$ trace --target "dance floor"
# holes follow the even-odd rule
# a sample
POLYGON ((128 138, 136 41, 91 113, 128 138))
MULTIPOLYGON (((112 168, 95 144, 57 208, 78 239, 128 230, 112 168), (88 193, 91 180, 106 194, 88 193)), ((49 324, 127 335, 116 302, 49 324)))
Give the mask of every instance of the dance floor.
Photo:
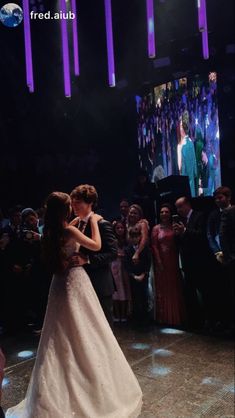
MULTIPOLYGON (((229 418, 234 416, 234 342, 230 339, 225 339, 194 334, 169 328, 161 328, 153 327, 138 329, 132 329, 126 325, 115 326, 115 334, 142 388, 144 395, 144 404, 140 418, 192 418, 196 417, 215 418, 229 418)), ((1 344, 5 352, 7 360, 3 385, 3 395, 2 404, 5 409, 15 404, 23 399, 27 387, 34 362, 38 341, 38 337, 28 336, 18 338, 2 338, 1 344)))

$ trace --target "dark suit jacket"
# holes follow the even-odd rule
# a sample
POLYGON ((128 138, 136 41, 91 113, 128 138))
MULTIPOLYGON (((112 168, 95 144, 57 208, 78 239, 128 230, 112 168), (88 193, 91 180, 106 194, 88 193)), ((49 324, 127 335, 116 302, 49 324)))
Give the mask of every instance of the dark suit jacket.
POLYGON ((220 230, 220 238, 221 248, 223 252, 224 256, 225 262, 230 263, 235 262, 235 206, 229 207, 231 208, 226 209, 222 212, 220 230))
POLYGON ((201 212, 193 211, 190 217, 189 221, 186 226, 186 230, 183 235, 179 239, 180 247, 180 251, 183 269, 185 271, 199 271, 206 266, 207 266, 211 256, 207 239, 206 232, 206 227, 204 215, 201 212))
POLYGON ((133 263, 132 258, 135 252, 134 246, 130 245, 125 249, 125 254, 124 263, 126 270, 129 274, 140 275, 143 273, 148 273, 150 269, 151 261, 151 255, 149 247, 147 246, 143 249, 139 256, 139 261, 137 264, 133 263))
MULTIPOLYGON (((117 241, 113 232, 112 225, 107 220, 102 220, 98 222, 102 242, 102 246, 100 250, 96 252, 87 249, 81 246, 80 251, 81 253, 89 256, 90 264, 85 264, 84 267, 91 280, 91 281, 96 292, 99 297, 108 296, 112 295, 114 291, 114 287, 113 278, 111 271, 110 263, 117 257, 117 241)), ((91 237, 91 227, 89 221, 84 232, 86 236, 91 237)))
POLYGON ((207 236, 209 244, 211 250, 214 254, 220 251, 222 251, 221 250, 220 246, 216 240, 216 236, 219 236, 220 227, 221 217, 222 212, 218 209, 214 209, 210 214, 208 218, 207 227, 207 236))

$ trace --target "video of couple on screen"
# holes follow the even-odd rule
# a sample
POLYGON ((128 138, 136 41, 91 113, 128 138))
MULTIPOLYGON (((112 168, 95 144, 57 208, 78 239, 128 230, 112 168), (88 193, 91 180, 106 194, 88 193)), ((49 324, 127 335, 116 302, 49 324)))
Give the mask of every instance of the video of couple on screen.
POLYGON ((156 183, 160 180, 171 175, 182 175, 188 177, 192 197, 213 195, 214 190, 221 185, 220 152, 220 142, 218 108, 217 89, 217 76, 216 72, 211 72, 206 77, 182 78, 154 87, 149 93, 142 96, 136 96, 136 100, 138 124, 138 150, 139 162, 141 169, 147 170, 151 180, 156 183))

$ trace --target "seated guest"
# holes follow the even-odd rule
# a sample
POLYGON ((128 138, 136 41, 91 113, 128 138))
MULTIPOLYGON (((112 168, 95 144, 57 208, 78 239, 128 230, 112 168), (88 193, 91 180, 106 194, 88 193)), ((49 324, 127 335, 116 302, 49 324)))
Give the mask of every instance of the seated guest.
POLYGON ((213 284, 211 281, 213 276, 211 270, 211 255, 206 235, 206 229, 205 220, 203 214, 192 209, 191 203, 187 197, 181 197, 175 203, 176 209, 182 220, 173 224, 173 230, 178 237, 182 267, 184 274, 185 294, 185 298, 189 326, 196 328, 201 327, 205 325, 205 321, 210 315, 210 288, 213 284), (200 293, 202 301, 202 306, 198 297, 198 292, 200 293))
POLYGON ((126 229, 125 225, 120 221, 114 221, 113 225, 114 233, 117 239, 118 244, 118 248, 117 259, 111 262, 111 268, 114 279, 116 289, 113 295, 114 309, 114 322, 126 322, 128 313, 128 305, 130 301, 130 290, 129 277, 125 269, 124 264, 124 248, 127 244, 126 239, 126 229))
POLYGON ((1 349, 0 347, 0 418, 4 418, 4 414, 2 409, 1 406, 1 390, 4 373, 5 359, 5 358, 1 349))
POLYGON ((133 260, 134 262, 138 262, 140 253, 145 247, 148 242, 149 238, 149 225, 147 220, 143 218, 143 213, 142 209, 139 205, 135 204, 134 204, 130 206, 129 211, 127 222, 127 240, 129 240, 129 231, 131 227, 137 226, 140 228, 141 232, 141 240, 136 251, 133 256, 133 260))
POLYGON ((148 280, 151 262, 151 255, 149 247, 147 242, 139 255, 138 261, 137 263, 133 261, 133 256, 138 249, 140 245, 142 237, 141 234, 141 228, 139 224, 135 226, 130 228, 129 233, 129 244, 125 251, 125 266, 129 276, 130 280, 131 293, 132 301, 133 319, 139 322, 144 322, 147 320, 148 298, 148 280))
POLYGON ((176 243, 175 234, 172 225, 172 210, 171 206, 167 204, 162 204, 160 211, 160 224, 153 227, 151 238, 151 246, 153 255, 155 284, 155 299, 156 303, 155 310, 155 318, 158 323, 170 325, 182 325, 184 319, 185 311, 184 307, 183 294, 179 264, 179 255, 176 243))

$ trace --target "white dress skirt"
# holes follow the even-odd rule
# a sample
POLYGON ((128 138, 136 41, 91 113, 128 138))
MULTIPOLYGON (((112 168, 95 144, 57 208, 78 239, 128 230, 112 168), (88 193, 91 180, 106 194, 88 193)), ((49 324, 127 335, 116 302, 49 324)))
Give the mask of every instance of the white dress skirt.
MULTIPOLYGON (((54 275, 50 290, 47 309, 36 360, 25 399, 15 407, 8 409, 6 418, 135 418, 140 415, 142 404, 142 393, 139 385, 106 319, 96 294, 85 270, 81 266, 69 270, 68 274, 60 275, 54 275)), ((76 242, 70 240, 66 247, 68 255, 78 249, 76 242)))

